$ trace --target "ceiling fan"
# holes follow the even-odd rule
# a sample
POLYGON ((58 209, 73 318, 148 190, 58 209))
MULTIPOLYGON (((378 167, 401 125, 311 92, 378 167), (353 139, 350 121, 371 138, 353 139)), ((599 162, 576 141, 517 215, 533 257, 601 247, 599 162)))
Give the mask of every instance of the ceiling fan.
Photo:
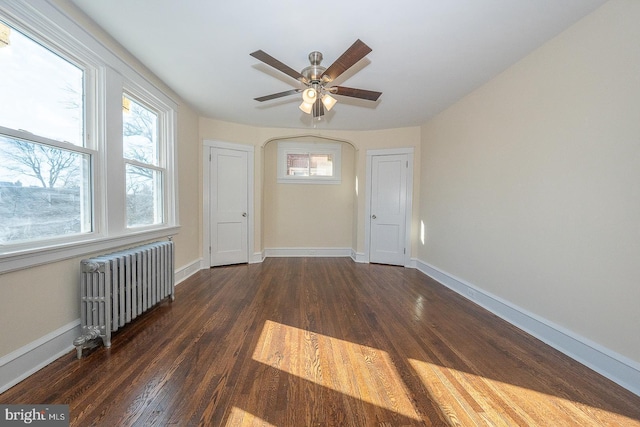
POLYGON ((311 64, 299 72, 288 66, 261 50, 255 51, 249 55, 301 82, 306 87, 302 89, 295 89, 255 98, 256 101, 262 102, 302 92, 303 101, 299 108, 304 112, 311 115, 315 118, 320 118, 327 111, 331 110, 337 101, 331 94, 368 100, 377 101, 382 92, 339 86, 329 86, 331 82, 366 56, 372 49, 359 39, 350 47, 327 69, 320 65, 323 58, 322 54, 317 51, 311 52, 308 57, 311 64))

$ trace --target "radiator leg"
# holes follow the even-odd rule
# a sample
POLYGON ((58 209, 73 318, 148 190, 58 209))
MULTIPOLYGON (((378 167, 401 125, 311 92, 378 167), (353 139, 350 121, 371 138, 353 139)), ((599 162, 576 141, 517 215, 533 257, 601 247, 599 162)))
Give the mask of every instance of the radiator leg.
POLYGON ((73 344, 76 348, 77 354, 77 359, 82 359, 82 352, 85 347, 86 343, 90 341, 99 337, 100 335, 100 327, 85 327, 85 333, 74 340, 73 344))

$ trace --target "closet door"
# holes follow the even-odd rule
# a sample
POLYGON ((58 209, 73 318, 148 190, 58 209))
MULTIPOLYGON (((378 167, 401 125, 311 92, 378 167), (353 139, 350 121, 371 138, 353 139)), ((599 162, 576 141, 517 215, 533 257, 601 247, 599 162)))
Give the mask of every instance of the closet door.
POLYGON ((404 265, 406 250, 405 246, 406 224, 408 155, 403 154, 395 155, 376 155, 371 157, 371 183, 370 228, 370 245, 369 262, 397 265, 404 265))
POLYGON ((221 148, 210 148, 210 210, 210 236, 211 266, 244 263, 248 263, 248 153, 243 151, 221 148))

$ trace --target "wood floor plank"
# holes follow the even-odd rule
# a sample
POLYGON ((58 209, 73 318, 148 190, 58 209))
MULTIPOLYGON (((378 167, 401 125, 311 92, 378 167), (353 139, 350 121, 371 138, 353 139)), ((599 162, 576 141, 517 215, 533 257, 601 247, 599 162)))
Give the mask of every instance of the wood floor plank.
POLYGON ((166 426, 454 426, 640 426, 640 398, 426 277, 416 270, 372 264, 357 264, 346 258, 267 258, 262 264, 220 267, 196 273, 177 288, 175 301, 160 304, 115 334, 111 348, 96 347, 78 361, 72 351, 0 395, 0 403, 61 403, 70 405, 71 425, 166 426))

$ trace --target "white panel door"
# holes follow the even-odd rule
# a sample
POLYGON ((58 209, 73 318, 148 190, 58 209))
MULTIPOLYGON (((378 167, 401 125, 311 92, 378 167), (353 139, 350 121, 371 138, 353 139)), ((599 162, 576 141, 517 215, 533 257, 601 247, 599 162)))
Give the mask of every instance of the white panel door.
POLYGON ((210 224, 211 266, 244 263, 248 263, 248 208, 248 161, 247 152, 222 148, 211 148, 210 177, 210 224))
POLYGON ((405 250, 407 195, 407 182, 408 156, 404 153, 394 155, 377 155, 371 157, 371 174, 370 239, 370 251, 369 258, 370 262, 397 265, 404 265, 405 250))

